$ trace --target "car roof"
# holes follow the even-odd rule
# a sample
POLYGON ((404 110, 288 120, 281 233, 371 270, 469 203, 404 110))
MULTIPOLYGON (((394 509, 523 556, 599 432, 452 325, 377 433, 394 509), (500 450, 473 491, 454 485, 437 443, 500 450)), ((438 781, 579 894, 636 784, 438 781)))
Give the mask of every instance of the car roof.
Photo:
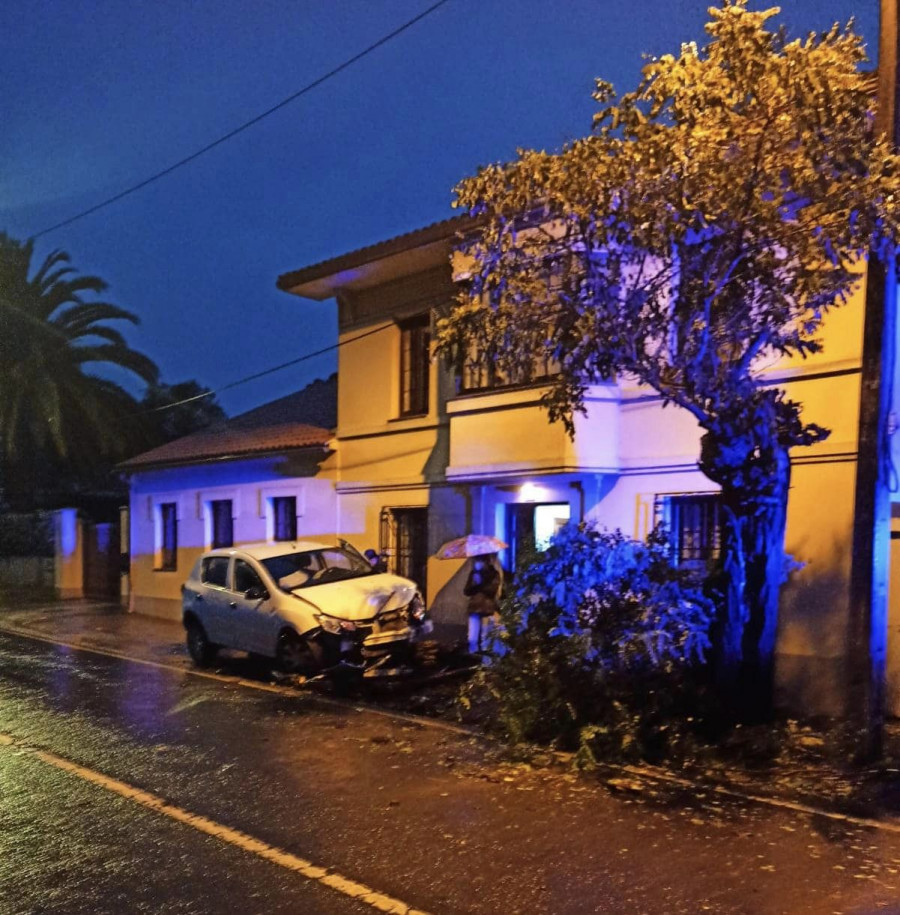
POLYGON ((236 547, 220 548, 208 551, 203 556, 227 556, 245 554, 259 560, 290 554, 338 547, 338 544, 318 541, 300 540, 296 541, 281 541, 273 543, 260 543, 242 544, 236 547))

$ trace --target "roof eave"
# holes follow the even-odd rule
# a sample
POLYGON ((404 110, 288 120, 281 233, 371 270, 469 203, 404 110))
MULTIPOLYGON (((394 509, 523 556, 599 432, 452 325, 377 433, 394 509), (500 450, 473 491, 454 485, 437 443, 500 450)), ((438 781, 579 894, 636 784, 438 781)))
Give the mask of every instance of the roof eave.
POLYGON ((116 465, 114 470, 125 475, 129 475, 146 471, 224 462, 289 453, 321 452, 325 456, 333 451, 329 443, 291 447, 278 447, 267 449, 230 452, 226 454, 206 455, 200 455, 189 458, 161 460, 144 462, 136 464, 131 461, 126 461, 116 465))
POLYGON ((302 297, 319 301, 335 296, 341 291, 363 289, 403 275, 420 272, 448 262, 455 243, 464 233, 472 230, 478 223, 467 215, 461 215, 391 239, 315 264, 280 275, 276 283, 279 289, 302 297))

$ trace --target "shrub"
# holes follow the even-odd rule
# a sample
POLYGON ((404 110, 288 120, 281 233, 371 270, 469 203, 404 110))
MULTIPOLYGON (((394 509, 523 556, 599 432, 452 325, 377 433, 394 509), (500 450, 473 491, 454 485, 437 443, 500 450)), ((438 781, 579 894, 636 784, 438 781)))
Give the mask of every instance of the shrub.
POLYGON ((489 661, 463 694, 464 705, 485 708, 492 723, 514 741, 535 740, 569 748, 580 746, 582 759, 591 760, 595 754, 657 757, 667 750, 691 713, 694 696, 690 673, 705 660, 714 608, 691 573, 674 565, 664 532, 655 530, 646 543, 631 541, 620 532, 602 532, 588 523, 563 527, 545 552, 520 569, 516 588, 503 604, 501 614, 503 625, 489 661))

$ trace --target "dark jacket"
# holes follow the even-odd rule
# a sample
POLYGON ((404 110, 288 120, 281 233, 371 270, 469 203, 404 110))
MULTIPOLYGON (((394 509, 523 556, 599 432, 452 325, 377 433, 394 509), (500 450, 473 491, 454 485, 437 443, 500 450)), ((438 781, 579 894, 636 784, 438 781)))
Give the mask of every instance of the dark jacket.
POLYGON ((501 572, 493 563, 486 561, 480 570, 473 566, 463 591, 464 595, 469 598, 468 607, 468 613, 483 616, 490 616, 499 611, 498 600, 502 586, 501 572))

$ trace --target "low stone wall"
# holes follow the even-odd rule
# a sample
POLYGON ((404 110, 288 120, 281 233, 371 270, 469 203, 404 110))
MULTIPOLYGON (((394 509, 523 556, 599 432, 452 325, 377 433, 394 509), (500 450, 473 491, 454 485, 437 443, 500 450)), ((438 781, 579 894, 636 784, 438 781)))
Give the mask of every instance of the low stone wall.
POLYGON ((55 564, 53 558, 37 557, 0 556, 0 595, 9 598, 27 598, 40 599, 55 596, 55 564))

